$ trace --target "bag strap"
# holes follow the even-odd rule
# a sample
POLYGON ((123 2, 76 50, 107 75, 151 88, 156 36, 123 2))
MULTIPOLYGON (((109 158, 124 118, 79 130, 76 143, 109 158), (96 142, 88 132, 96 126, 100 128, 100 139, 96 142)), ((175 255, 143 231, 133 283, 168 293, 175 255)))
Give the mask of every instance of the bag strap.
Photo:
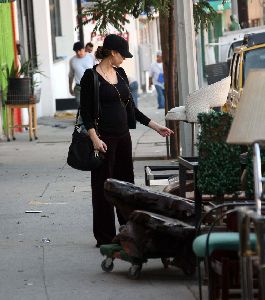
MULTIPOLYGON (((95 122, 95 126, 97 126, 97 122, 99 117, 99 109, 100 111, 99 102, 99 83, 97 71, 93 68, 92 69, 91 68, 93 75, 94 93, 94 113, 93 118, 95 122)), ((78 121, 80 113, 80 107, 79 105, 78 110, 76 116, 75 126, 76 125, 78 125, 78 121)))
POLYGON ((99 84, 97 71, 93 68, 92 71, 93 71, 94 85, 94 117, 95 121, 97 121, 99 117, 99 84))

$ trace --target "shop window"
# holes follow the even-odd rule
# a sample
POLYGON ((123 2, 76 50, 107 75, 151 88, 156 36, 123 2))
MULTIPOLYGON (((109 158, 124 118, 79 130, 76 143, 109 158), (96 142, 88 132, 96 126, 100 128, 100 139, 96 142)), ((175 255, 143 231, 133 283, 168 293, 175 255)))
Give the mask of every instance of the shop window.
POLYGON ((61 22, 60 5, 60 0, 49 0, 50 13, 51 27, 51 32, 52 46, 53 56, 53 60, 56 60, 60 58, 60 57, 57 56, 56 45, 56 37, 61 36, 62 36, 61 22))

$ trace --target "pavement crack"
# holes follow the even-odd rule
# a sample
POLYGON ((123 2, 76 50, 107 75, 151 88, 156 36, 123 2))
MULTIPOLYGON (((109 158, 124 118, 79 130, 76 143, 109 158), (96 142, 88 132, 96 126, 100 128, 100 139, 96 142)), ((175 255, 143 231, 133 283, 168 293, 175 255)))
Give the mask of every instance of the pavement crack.
POLYGON ((40 196, 41 197, 43 197, 48 188, 50 184, 51 183, 47 183, 44 189, 44 190, 40 196))
POLYGON ((45 294, 47 300, 50 300, 46 283, 45 265, 45 255, 44 246, 41 246, 42 250, 42 263, 41 270, 43 283, 45 294))
POLYGON ((55 179, 55 184, 62 173, 67 163, 66 161, 58 174, 55 179))
MULTIPOLYGON (((56 183, 58 179, 62 173, 67 163, 66 161, 63 166, 57 175, 54 181, 56 183)), ((44 189, 41 195, 39 196, 42 197, 43 197, 47 190, 48 190, 50 183, 47 183, 47 184, 44 189)))

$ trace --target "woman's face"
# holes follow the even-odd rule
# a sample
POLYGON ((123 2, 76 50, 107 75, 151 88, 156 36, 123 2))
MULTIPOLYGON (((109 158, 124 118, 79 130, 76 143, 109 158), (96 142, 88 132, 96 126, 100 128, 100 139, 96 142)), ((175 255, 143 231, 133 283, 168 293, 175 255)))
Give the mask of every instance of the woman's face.
POLYGON ((115 67, 119 67, 122 64, 125 59, 120 53, 116 51, 112 51, 112 55, 111 60, 112 65, 117 66, 115 67))

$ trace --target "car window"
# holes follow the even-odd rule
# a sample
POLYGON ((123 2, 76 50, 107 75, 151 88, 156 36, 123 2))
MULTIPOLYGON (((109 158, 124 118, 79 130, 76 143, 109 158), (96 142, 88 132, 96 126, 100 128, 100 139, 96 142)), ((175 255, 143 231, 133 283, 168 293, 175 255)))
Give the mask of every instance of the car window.
POLYGON ((240 70, 240 54, 237 54, 236 57, 235 64, 234 75, 235 73, 234 82, 234 87, 237 89, 235 90, 239 90, 240 70))
POLYGON ((265 69, 265 46, 264 48, 260 48, 249 51, 246 51, 244 57, 244 64, 243 81, 243 85, 245 81, 250 70, 253 69, 265 69))

